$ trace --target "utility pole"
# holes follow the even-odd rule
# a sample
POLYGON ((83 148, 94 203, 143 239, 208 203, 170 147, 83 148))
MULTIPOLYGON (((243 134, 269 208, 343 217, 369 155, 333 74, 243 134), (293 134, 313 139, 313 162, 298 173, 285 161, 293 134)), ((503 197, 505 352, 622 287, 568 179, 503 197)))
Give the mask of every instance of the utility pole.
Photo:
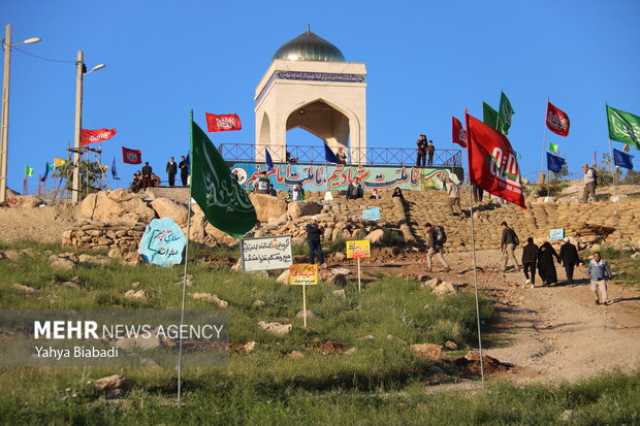
POLYGON ((6 202, 7 179, 8 147, 9 115, 9 97, 10 65, 11 39, 11 25, 7 24, 5 28, 5 36, 3 41, 4 57, 2 95, 2 116, 1 139, 0 187, 0 204, 6 202))
POLYGON ((73 152, 73 161, 72 196, 72 203, 77 204, 79 200, 80 182, 80 161, 81 157, 80 152, 80 137, 82 122, 83 78, 85 66, 84 63, 83 51, 79 50, 77 53, 76 64, 76 88, 75 111, 74 143, 73 152))

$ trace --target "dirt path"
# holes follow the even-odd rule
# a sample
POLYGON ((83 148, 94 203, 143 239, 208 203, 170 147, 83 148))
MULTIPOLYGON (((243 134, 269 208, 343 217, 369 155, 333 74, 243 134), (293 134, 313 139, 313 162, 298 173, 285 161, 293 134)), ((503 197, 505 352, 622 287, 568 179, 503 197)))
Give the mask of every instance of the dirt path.
MULTIPOLYGON (((615 302, 608 306, 598 306, 588 284, 584 268, 578 268, 576 285, 560 285, 549 288, 523 288, 524 277, 521 272, 501 273, 496 266, 501 264, 498 250, 478 251, 478 264, 483 270, 478 275, 480 292, 496 301, 497 320, 492 326, 483 328, 483 339, 486 353, 503 361, 511 362, 519 368, 513 378, 517 382, 575 380, 615 369, 629 371, 640 368, 640 291, 617 285, 614 279, 609 288, 609 296, 615 302)), ((472 253, 449 254, 448 259, 453 271, 467 271, 463 273, 443 273, 435 272, 431 275, 455 283, 466 283, 471 291, 473 283, 472 253)), ((414 265, 406 265, 396 269, 398 274, 416 273, 424 270, 424 263, 414 265)), ((558 265, 558 277, 561 283, 565 280, 564 269, 558 265)), ((389 274, 391 268, 385 266, 384 271, 389 274)))

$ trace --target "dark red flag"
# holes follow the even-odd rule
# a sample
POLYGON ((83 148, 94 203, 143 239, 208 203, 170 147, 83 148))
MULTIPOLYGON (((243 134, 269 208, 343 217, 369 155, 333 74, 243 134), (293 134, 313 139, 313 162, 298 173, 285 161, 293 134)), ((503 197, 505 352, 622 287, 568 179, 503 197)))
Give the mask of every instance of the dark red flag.
POLYGON ((108 140, 112 138, 116 135, 116 129, 108 129, 105 128, 101 129, 92 130, 88 129, 81 129, 80 136, 80 144, 84 146, 89 144, 101 142, 108 140))
POLYGON ((570 122, 568 115, 566 113, 555 106, 550 102, 548 102, 548 106, 546 120, 546 124, 549 129, 555 133, 561 136, 566 136, 569 134, 570 122))
POLYGON ((140 150, 125 148, 127 147, 122 147, 123 161, 124 163, 129 164, 140 164, 142 161, 142 153, 140 150))
POLYGON ((471 183, 476 185, 493 194, 525 208, 520 172, 515 153, 506 137, 474 117, 466 114, 468 144, 469 170, 471 183))
POLYGON ((225 131, 240 130, 242 129, 240 118, 238 114, 222 114, 218 115, 216 114, 206 113, 207 128, 209 132, 216 132, 225 131))
POLYGON ((455 117, 452 117, 452 142, 466 148, 467 146, 467 136, 465 131, 460 120, 455 117))

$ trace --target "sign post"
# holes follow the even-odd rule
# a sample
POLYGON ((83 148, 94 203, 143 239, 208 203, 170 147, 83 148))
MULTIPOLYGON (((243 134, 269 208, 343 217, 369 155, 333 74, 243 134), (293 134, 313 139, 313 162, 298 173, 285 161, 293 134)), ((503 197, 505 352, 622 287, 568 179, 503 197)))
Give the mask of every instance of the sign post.
POLYGON ((241 254, 240 258, 243 271, 248 272, 265 270, 284 269, 288 268, 293 262, 291 240, 291 236, 285 236, 271 237, 246 238, 241 241, 240 248, 241 254))
POLYGON ((318 285, 318 264, 294 264, 289 266, 289 274, 288 281, 289 285, 298 285, 302 286, 303 312, 303 327, 307 329, 307 315, 306 292, 306 285, 318 285))
POLYGON ((360 259, 370 257, 370 240, 347 240, 346 243, 346 257, 352 259, 356 259, 357 267, 358 292, 361 292, 361 272, 360 259))

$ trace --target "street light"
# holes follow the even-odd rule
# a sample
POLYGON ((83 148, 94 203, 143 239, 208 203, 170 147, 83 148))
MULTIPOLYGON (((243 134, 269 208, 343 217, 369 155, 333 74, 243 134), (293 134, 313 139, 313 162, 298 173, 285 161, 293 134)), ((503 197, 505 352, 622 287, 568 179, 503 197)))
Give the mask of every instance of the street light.
MULTIPOLYGON (((0 132, 0 140, 1 148, 0 155, 1 159, 0 164, 0 204, 6 203, 7 176, 8 154, 9 109, 10 69, 10 63, 11 49, 14 45, 11 44, 11 25, 7 24, 5 28, 5 36, 2 42, 2 47, 4 51, 3 83, 2 88, 2 126, 0 132)), ((31 37, 22 41, 21 44, 35 44, 42 40, 38 37, 31 37)))
POLYGON ((82 123, 83 84, 83 75, 98 71, 106 67, 106 64, 97 64, 87 71, 86 65, 84 63, 84 59, 83 50, 77 51, 76 66, 76 92, 74 142, 73 155, 73 162, 74 164, 72 182, 72 203, 77 204, 79 200, 80 182, 80 138, 82 123))

